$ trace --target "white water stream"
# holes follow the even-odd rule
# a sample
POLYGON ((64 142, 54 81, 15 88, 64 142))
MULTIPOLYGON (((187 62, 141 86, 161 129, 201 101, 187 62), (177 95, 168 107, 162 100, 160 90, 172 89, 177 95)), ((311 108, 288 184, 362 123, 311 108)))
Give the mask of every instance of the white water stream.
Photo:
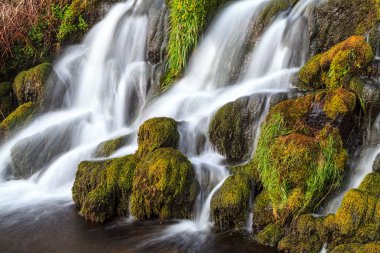
POLYGON ((46 113, 18 133, 0 148, 0 178, 6 181, 12 162, 12 149, 28 137, 46 133, 48 145, 59 145, 52 136, 47 135, 49 129, 58 132, 69 129, 69 133, 72 139, 69 150, 55 158, 28 179, 20 180, 10 180, 0 183, 0 212, 10 212, 20 207, 36 205, 41 202, 51 202, 55 199, 71 201, 71 188, 79 161, 93 158, 93 151, 99 143, 110 138, 127 134, 134 136, 132 143, 117 152, 114 157, 133 153, 137 147, 136 135, 138 127, 148 118, 163 116, 170 117, 182 122, 180 148, 189 158, 194 166, 198 180, 205 189, 200 195, 194 221, 182 221, 169 229, 168 234, 182 232, 196 233, 209 231, 211 223, 210 216, 210 202, 213 195, 222 185, 224 181, 229 175, 223 157, 213 150, 208 140, 200 148, 196 139, 207 136, 208 125, 213 114, 222 106, 241 97, 256 94, 274 94, 288 91, 291 87, 291 79, 306 60, 308 48, 307 33, 307 8, 314 0, 302 0, 289 12, 281 14, 267 30, 252 52, 248 69, 240 78, 238 82, 233 84, 228 83, 232 71, 231 66, 240 60, 240 54, 248 35, 249 24, 267 0, 249 0, 237 1, 229 6, 219 15, 190 60, 185 76, 164 94, 154 98, 150 96, 150 65, 145 58, 146 42, 149 20, 148 9, 143 0, 137 0, 116 4, 104 19, 91 30, 81 45, 70 47, 56 64, 54 68, 65 87, 63 110, 46 113))

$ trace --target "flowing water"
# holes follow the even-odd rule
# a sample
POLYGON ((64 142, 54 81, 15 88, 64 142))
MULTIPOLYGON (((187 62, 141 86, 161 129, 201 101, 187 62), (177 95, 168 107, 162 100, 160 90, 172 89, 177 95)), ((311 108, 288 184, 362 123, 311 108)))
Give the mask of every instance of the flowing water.
MULTIPOLYGON (((38 224, 43 227, 35 233, 39 236, 53 232, 46 227, 50 216, 62 217, 63 213, 69 217, 68 226, 61 226, 64 232, 75 230, 72 214, 71 189, 79 161, 94 159, 94 150, 99 143, 117 136, 130 135, 131 143, 116 152, 113 157, 134 153, 137 147, 137 129, 148 118, 163 116, 174 118, 179 122, 181 135, 179 149, 188 156, 193 165, 202 189, 198 197, 193 220, 180 221, 176 224, 160 227, 158 234, 136 225, 122 225, 122 231, 125 227, 136 232, 137 237, 146 234, 140 246, 127 248, 126 252, 137 252, 141 249, 158 249, 162 243, 175 239, 186 249, 194 247, 194 240, 208 246, 211 226, 210 204, 213 194, 218 190, 229 175, 225 159, 212 148, 207 136, 209 122, 214 113, 222 106, 241 97, 259 95, 267 97, 260 117, 251 123, 260 125, 267 113, 272 95, 290 91, 291 81, 308 56, 307 8, 314 0, 301 0, 292 10, 281 14, 266 31, 251 53, 248 66, 235 83, 230 83, 234 65, 242 65, 241 56, 249 34, 248 29, 259 11, 266 4, 267 0, 252 0, 236 1, 224 10, 210 27, 191 59, 184 77, 164 94, 154 97, 155 84, 153 80, 154 67, 146 58, 146 44, 150 19, 149 11, 154 1, 137 0, 116 4, 102 21, 92 29, 81 44, 68 49, 55 65, 54 69, 59 80, 54 83, 55 97, 63 98, 58 110, 54 110, 39 117, 0 147, 0 176, 0 222, 5 225, 0 230, 0 235, 13 246, 10 236, 16 232, 34 231, 30 228, 38 224), (42 144, 54 153, 42 166, 38 164, 26 171, 32 176, 16 180, 17 167, 11 160, 27 141, 29 149, 38 151, 42 144), (65 133, 64 138, 71 141, 62 146, 60 133, 65 133)), ((61 242, 47 248, 59 252, 53 247, 66 247, 61 242)), ((78 236, 84 231, 83 227, 72 233, 78 236)), ((96 237, 103 233, 96 229, 96 237)), ((72 246, 77 244, 72 242, 67 244, 72 246)), ((71 241, 65 237, 63 242, 71 241)), ((90 251, 90 247, 82 250, 90 251)), ((258 135, 259 129, 253 135, 258 135)))

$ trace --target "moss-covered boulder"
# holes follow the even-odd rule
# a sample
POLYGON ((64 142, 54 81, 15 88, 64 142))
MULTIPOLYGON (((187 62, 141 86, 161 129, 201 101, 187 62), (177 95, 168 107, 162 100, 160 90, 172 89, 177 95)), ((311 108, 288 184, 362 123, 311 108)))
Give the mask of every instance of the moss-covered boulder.
POLYGON ((126 145, 128 142, 128 137, 130 136, 123 136, 103 142, 98 145, 95 152, 95 157, 99 158, 102 157, 107 157, 111 156, 114 152, 126 145))
POLYGON ((12 84, 7 82, 3 82, 5 83, 0 83, 0 122, 6 118, 11 112, 17 108, 17 101, 13 92, 12 88, 12 84))
MULTIPOLYGON (((362 182, 358 189, 353 189, 347 192, 344 197, 341 205, 336 214, 325 216, 327 217, 314 217, 310 215, 303 215, 294 220, 288 235, 279 242, 279 249, 286 252, 298 253, 301 252, 319 252, 325 242, 328 244, 328 249, 333 250, 330 252, 358 252, 369 243, 372 244, 380 240, 380 173, 373 173, 368 175, 362 182)), ((380 248, 373 248, 379 250, 380 248)))
POLYGON ((380 250, 380 242, 378 241, 379 242, 374 242, 363 244, 355 243, 351 243, 345 244, 338 246, 331 251, 331 253, 378 253, 380 250))
MULTIPOLYGON (((316 93, 299 98, 282 102, 272 108, 263 126, 254 158, 261 182, 270 199, 274 217, 278 220, 284 222, 295 215, 308 210, 315 210, 328 192, 334 189, 340 184, 345 168, 347 154, 344 148, 339 129, 333 126, 331 119, 316 128, 308 123, 313 111, 316 102, 320 101, 321 97, 316 93)), ((336 117, 340 111, 338 106, 337 112, 331 113, 323 112, 336 117)), ((327 104, 330 100, 329 96, 325 96, 323 104, 327 104)), ((353 109, 349 106, 347 112, 342 112, 342 116, 353 109)))
POLYGON ((347 87, 352 77, 365 73, 367 66, 374 60, 374 55, 371 46, 366 42, 365 37, 359 36, 354 36, 336 45, 326 52, 321 54, 319 54, 310 59, 300 71, 298 75, 300 81, 303 86, 316 89, 326 87, 330 89, 341 87, 347 87))
POLYGON ((257 195, 253 204, 252 212, 253 214, 253 226, 255 230, 261 230, 263 229, 270 224, 275 223, 275 219, 273 215, 273 211, 272 202, 271 200, 268 192, 264 190, 258 195, 257 195))
POLYGON ((16 95, 19 104, 23 104, 29 102, 39 103, 43 100, 45 92, 45 83, 52 69, 52 65, 48 63, 44 63, 26 71, 24 71, 18 74, 14 81, 13 85, 13 89, 16 95))
POLYGON ((250 183, 247 177, 242 173, 238 173, 226 179, 226 180, 219 190, 214 195, 211 202, 211 212, 214 223, 214 228, 217 230, 222 230, 224 231, 236 228, 242 228, 248 216, 249 210, 249 202, 251 190, 250 183))
POLYGON ((227 160, 231 163, 238 163, 248 159, 251 157, 252 149, 252 144, 254 141, 254 133, 259 126, 258 119, 264 107, 265 98, 261 95, 256 96, 241 98, 225 105, 220 109, 217 112, 212 119, 209 128, 209 138, 214 147, 222 154, 226 156, 227 160))
POLYGON ((11 133, 13 131, 21 127, 30 121, 37 112, 38 110, 36 105, 31 102, 30 102, 20 106, 14 111, 4 120, 0 123, 0 138, 7 138, 11 133))
POLYGON ((310 46, 312 56, 313 55, 326 51, 334 45, 354 35, 364 36, 370 34, 370 38, 376 34, 376 24, 380 16, 378 9, 379 4, 377 0, 327 0, 321 2, 311 9, 309 16, 310 46))
POLYGON ((179 138, 179 133, 177 127, 177 123, 175 120, 168 118, 153 118, 146 121, 140 126, 138 134, 138 146, 137 156, 142 157, 155 150, 160 148, 167 147, 171 147, 175 148, 178 144, 179 138))
POLYGON ((147 219, 158 218, 161 220, 176 218, 190 218, 192 213, 193 207, 197 194, 199 186, 194 173, 193 168, 189 160, 182 154, 178 151, 172 148, 160 148, 150 153, 139 162, 136 168, 133 183, 133 189, 131 199, 131 214, 141 219, 147 219))
POLYGON ((124 157, 103 161, 85 161, 80 163, 76 175, 75 181, 72 190, 73 199, 81 214, 85 218, 94 222, 102 222, 116 215, 125 216, 129 214, 129 197, 131 193, 133 177, 136 165, 136 159, 132 156, 128 156, 124 157))
POLYGON ((256 235, 256 240, 262 245, 276 246, 278 242, 282 239, 285 233, 285 228, 282 224, 274 223, 267 226, 256 235))

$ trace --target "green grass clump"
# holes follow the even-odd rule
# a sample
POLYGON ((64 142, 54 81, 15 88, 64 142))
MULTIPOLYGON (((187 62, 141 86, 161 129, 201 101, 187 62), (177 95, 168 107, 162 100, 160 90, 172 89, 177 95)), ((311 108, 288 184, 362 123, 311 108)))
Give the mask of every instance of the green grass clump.
POLYGON ((188 59, 192 51, 197 44, 200 36, 206 27, 208 22, 216 12, 219 7, 229 0, 166 0, 170 11, 170 26, 168 48, 168 66, 167 73, 165 74, 161 88, 163 90, 167 89, 176 79, 180 77, 187 64, 188 59))

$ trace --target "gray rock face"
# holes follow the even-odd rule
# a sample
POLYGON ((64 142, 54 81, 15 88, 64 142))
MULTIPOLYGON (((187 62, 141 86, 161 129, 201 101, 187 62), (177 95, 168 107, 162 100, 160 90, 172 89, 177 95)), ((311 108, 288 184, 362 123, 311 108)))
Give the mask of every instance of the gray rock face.
POLYGON ((380 172, 380 153, 379 153, 376 158, 373 164, 373 171, 376 172, 380 172))
POLYGON ((209 128, 209 134, 210 140, 213 145, 221 154, 225 155, 229 163, 239 163, 250 158, 255 138, 256 138, 255 133, 259 126, 260 116, 265 106, 266 96, 261 94, 248 97, 244 97, 225 105, 216 113, 211 122, 209 128))
POLYGON ((313 7, 310 11, 308 23, 310 35, 310 48, 311 56, 326 51, 336 44, 348 38, 353 35, 365 35, 371 29, 371 22, 374 21, 368 19, 375 17, 373 3, 371 0, 363 0, 359 1, 351 0, 327 0, 313 7))

